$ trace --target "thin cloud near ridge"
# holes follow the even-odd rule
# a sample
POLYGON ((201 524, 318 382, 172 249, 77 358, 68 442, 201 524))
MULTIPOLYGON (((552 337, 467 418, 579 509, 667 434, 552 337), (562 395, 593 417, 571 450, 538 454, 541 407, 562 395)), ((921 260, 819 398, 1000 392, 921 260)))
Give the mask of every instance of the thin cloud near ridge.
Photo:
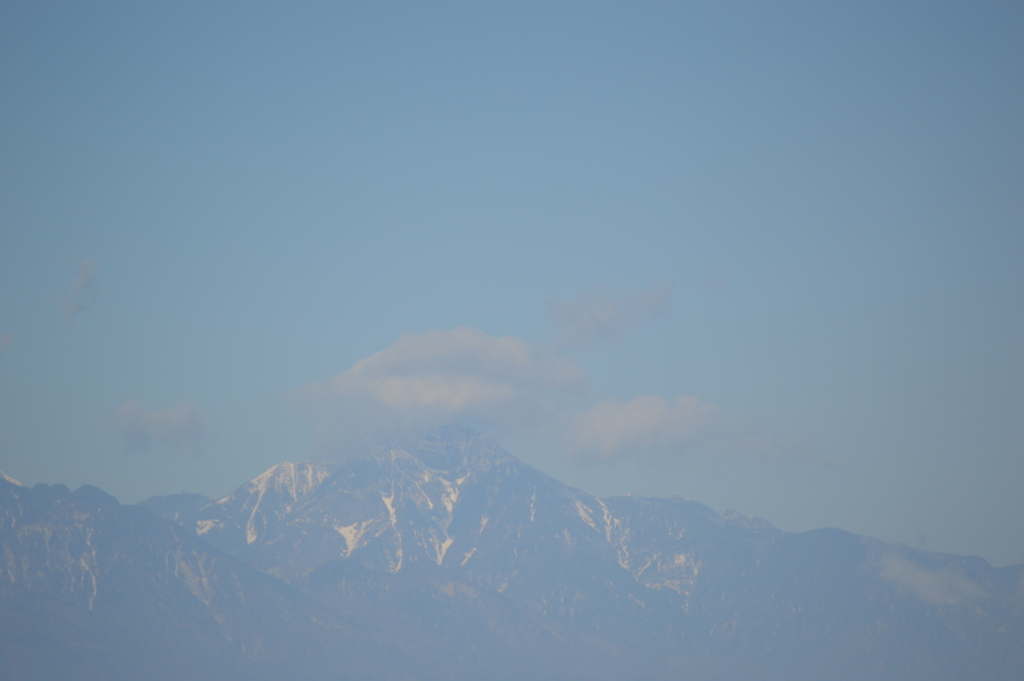
POLYGON ((982 599, 986 596, 984 588, 950 564, 937 569, 917 564, 910 557, 904 549, 897 547, 888 550, 869 561, 869 567, 874 569, 880 579, 892 585, 899 591, 910 594, 926 604, 935 605, 961 605, 982 599))
POLYGON ((671 404, 659 395, 644 395, 624 403, 616 398, 610 398, 577 415, 570 429, 566 442, 566 450, 577 460, 605 461, 639 452, 664 451, 698 445, 724 421, 717 407, 704 403, 693 397, 678 397, 671 404))
POLYGON ((577 414, 568 430, 564 443, 567 454, 578 463, 589 463, 634 457, 666 461, 702 458, 751 458, 770 464, 787 466, 803 462, 824 462, 807 443, 757 424, 727 417, 716 405, 705 403, 692 396, 681 396, 670 402, 658 395, 643 395, 626 402, 613 397, 577 414))

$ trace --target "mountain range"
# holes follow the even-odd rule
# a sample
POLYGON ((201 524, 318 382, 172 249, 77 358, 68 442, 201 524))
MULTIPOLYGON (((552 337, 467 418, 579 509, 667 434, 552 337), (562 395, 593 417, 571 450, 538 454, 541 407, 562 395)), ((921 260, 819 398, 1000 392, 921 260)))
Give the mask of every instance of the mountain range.
POLYGON ((981 558, 921 552, 834 529, 787 533, 760 519, 714 510, 686 498, 595 497, 549 477, 472 430, 451 426, 336 463, 280 463, 221 499, 181 493, 126 506, 95 487, 25 486, 0 474, 0 666, 8 679, 423 679, 965 679, 1024 678, 1024 565, 994 568, 981 558))

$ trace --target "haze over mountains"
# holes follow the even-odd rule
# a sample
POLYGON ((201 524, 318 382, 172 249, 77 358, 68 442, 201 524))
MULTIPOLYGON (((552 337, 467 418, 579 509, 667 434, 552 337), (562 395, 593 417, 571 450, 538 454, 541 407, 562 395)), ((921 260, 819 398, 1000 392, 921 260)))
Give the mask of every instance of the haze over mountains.
POLYGON ((1016 679, 1024 673, 1024 565, 994 568, 980 558, 925 553, 832 529, 787 534, 763 520, 711 509, 687 498, 593 497, 525 465, 494 442, 470 430, 450 426, 338 464, 282 462, 219 500, 181 493, 126 507, 95 487, 23 486, 4 475, 0 481, 0 665, 15 679, 66 677, 84 679, 479 679, 565 678, 826 679, 1016 679))

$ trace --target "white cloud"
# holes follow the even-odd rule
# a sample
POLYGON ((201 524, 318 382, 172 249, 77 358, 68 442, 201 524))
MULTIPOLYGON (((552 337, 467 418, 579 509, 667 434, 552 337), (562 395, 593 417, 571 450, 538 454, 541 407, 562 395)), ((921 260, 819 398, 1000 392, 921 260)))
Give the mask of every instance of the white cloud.
POLYGON ((191 454, 197 454, 199 446, 209 430, 208 421, 194 404, 185 403, 174 407, 153 412, 137 401, 130 401, 122 404, 116 408, 111 418, 111 423, 121 436, 127 452, 145 452, 153 446, 165 445, 177 450, 183 450, 191 454))
POLYGON ((602 461, 631 456, 639 456, 671 459, 696 456, 725 457, 751 457, 777 464, 815 458, 803 444, 757 425, 726 418, 716 406, 702 402, 695 397, 678 397, 671 403, 658 395, 645 395, 625 403, 615 398, 606 400, 577 415, 570 427, 566 441, 566 451, 578 461, 602 461))
POLYGON ((577 461, 604 461, 630 456, 670 460, 690 457, 753 457, 775 464, 788 464, 807 457, 807 448, 759 426, 729 419, 716 407, 693 397, 678 397, 671 403, 656 395, 640 396, 626 403, 614 398, 589 407, 586 401, 586 374, 570 357, 512 336, 495 338, 473 328, 461 327, 451 330, 402 335, 391 347, 357 361, 346 372, 293 391, 292 402, 312 419, 318 444, 335 457, 408 431, 418 431, 455 422, 501 435, 536 436, 563 444, 568 455, 577 461))
POLYGON ((878 576, 901 592, 911 594, 923 602, 934 605, 961 604, 984 597, 985 593, 982 587, 958 570, 948 565, 938 569, 929 569, 917 564, 898 551, 892 551, 877 558, 875 566, 878 576))
POLYGON ((95 301, 95 276, 94 272, 95 262, 86 259, 80 264, 79 273, 72 285, 62 311, 66 321, 70 324, 78 312, 91 308, 95 301))
POLYGON ((476 329, 461 327, 452 330, 403 335, 390 347, 355 363, 349 370, 330 379, 300 389, 294 396, 297 402, 314 407, 321 438, 334 443, 368 440, 403 429, 429 427, 456 421, 482 428, 509 431, 546 428, 566 407, 581 396, 586 380, 584 372, 571 360, 515 337, 494 338, 476 329))
POLYGON ((559 332, 555 345, 560 348, 575 349, 585 349, 596 341, 614 340, 620 336, 625 329, 643 319, 665 314, 671 290, 668 284, 662 284, 632 295, 616 296, 600 289, 583 298, 568 300, 552 299, 547 305, 559 332))

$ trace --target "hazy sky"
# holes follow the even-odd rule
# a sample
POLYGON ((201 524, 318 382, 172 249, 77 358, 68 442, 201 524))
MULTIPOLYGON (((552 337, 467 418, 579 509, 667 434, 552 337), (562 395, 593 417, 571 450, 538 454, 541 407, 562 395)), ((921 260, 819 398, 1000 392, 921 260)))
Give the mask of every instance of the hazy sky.
POLYGON ((184 490, 220 496, 278 461, 340 456, 392 431, 456 421, 479 427, 539 468, 595 494, 682 495, 768 519, 787 531, 833 526, 929 550, 982 555, 998 566, 1024 559, 1024 4, 1006 3, 488 3, 444 4, 12 3, 0 4, 0 470, 26 483, 95 484, 126 502, 184 490))

